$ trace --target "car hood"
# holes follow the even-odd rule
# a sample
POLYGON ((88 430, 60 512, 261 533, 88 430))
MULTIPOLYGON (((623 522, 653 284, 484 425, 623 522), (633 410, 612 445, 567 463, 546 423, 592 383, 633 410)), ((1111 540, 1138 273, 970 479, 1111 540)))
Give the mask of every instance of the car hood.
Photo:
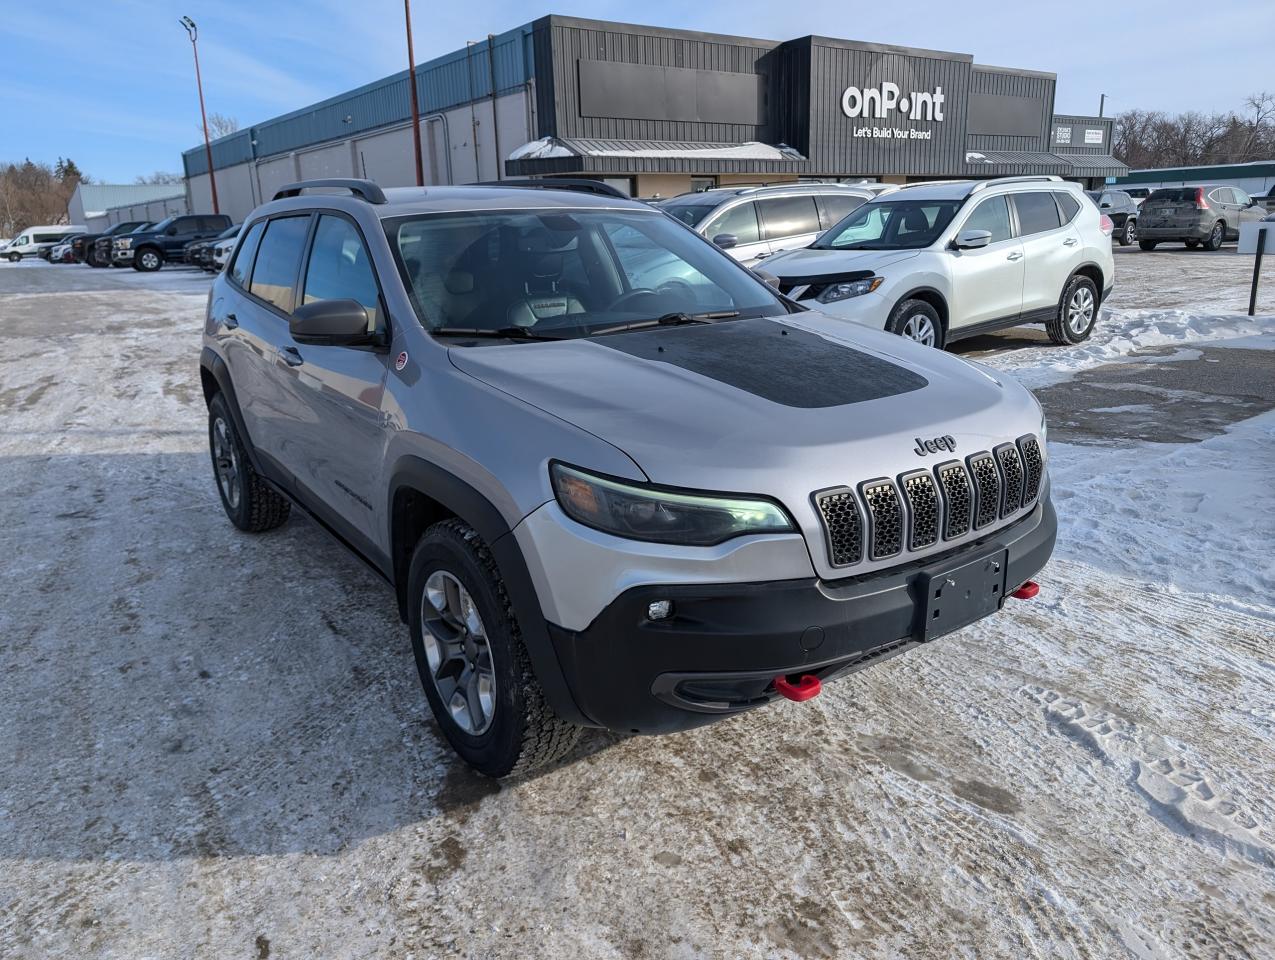
POLYGON ((806 248, 778 253, 764 260, 761 269, 774 275, 787 284, 819 282, 809 278, 821 278, 822 282, 828 282, 847 274, 860 273, 871 274, 918 256, 920 250, 840 250, 806 248))
POLYGON ((917 440, 953 436, 959 457, 1039 430, 1040 408, 1021 385, 948 354, 809 310, 778 319, 756 319, 635 331, 594 338, 450 348, 451 362, 462 372, 590 432, 626 452, 652 482, 682 487, 768 494, 784 499, 814 491, 929 465, 914 450, 917 440))

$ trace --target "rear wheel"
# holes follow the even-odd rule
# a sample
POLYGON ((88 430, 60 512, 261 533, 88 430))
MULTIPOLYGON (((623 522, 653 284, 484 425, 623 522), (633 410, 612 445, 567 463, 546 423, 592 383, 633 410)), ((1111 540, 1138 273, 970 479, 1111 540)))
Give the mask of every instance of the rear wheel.
POLYGON ((1203 248, 1208 251, 1215 251, 1221 249, 1225 234, 1225 225, 1222 221, 1218 221, 1213 227, 1207 239, 1203 244, 1203 248))
POLYGON ((148 246, 137 252, 133 259, 133 265, 136 270, 143 272, 153 272, 159 270, 163 263, 163 257, 159 250, 148 246))
POLYGON ((1082 275, 1075 275, 1069 281, 1064 290, 1057 313, 1046 324, 1047 333, 1053 342, 1060 344, 1074 344, 1084 341, 1089 337, 1096 322, 1098 307, 1097 289, 1092 280, 1082 275))
POLYGON ((1131 217, 1126 220, 1118 239, 1121 246, 1128 246, 1133 244, 1137 240, 1136 231, 1136 219, 1131 217))
POLYGON ((1140 249, 1144 251, 1154 251, 1158 245, 1156 241, 1140 240, 1139 245, 1140 249))
POLYGON ((409 574, 409 625, 414 653, 425 694, 446 739, 466 762, 484 775, 500 777, 525 773, 561 757, 576 741, 580 728, 557 717, 547 703, 522 642, 519 625, 495 561, 479 534, 458 518, 432 525, 417 544, 409 574))
POLYGON ((924 345, 942 349, 944 342, 943 328, 938 312, 930 303, 917 299, 907 299, 898 304, 892 312, 885 327, 887 331, 924 345))

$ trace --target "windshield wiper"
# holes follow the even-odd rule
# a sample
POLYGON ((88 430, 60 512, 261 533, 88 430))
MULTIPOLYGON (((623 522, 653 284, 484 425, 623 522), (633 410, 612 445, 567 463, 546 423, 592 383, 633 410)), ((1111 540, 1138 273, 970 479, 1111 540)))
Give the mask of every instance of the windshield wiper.
POLYGON ((682 312, 668 313, 656 318, 633 321, 600 328, 589 331, 589 336, 603 335, 617 332, 662 326, 671 326, 702 323, 709 323, 738 317, 740 311, 729 311, 707 312, 693 315, 682 312))
POLYGON ((431 328, 430 333, 436 336, 450 336, 480 338, 509 339, 552 341, 567 339, 566 336, 538 333, 529 328, 513 326, 495 329, 477 328, 445 327, 431 328))

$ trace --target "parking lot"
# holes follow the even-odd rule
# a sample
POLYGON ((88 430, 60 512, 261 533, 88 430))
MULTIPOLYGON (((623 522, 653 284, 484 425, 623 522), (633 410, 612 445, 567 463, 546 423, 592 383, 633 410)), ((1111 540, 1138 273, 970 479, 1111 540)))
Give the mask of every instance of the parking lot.
POLYGON ((1060 542, 1037 599, 831 686, 810 704, 784 703, 700 730, 657 739, 589 733, 568 759, 527 781, 499 785, 468 772, 436 733, 388 587, 301 516, 260 538, 236 532, 222 514, 212 476, 197 365, 208 277, 179 267, 150 274, 38 263, 0 264, 0 555, 5 590, 0 625, 0 955, 28 958, 311 957, 1121 957, 1262 958, 1275 954, 1275 620, 1275 266, 1269 267, 1257 318, 1246 317, 1251 258, 1170 248, 1117 251, 1118 285, 1090 342, 1054 348, 1035 327, 960 342, 957 352, 1022 378, 1046 406, 1060 542))

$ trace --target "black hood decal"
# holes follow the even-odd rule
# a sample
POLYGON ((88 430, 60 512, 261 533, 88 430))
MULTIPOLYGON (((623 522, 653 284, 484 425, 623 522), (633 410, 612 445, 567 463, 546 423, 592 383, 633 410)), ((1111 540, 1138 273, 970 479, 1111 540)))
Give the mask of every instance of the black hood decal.
POLYGON ((823 408, 880 399, 921 389, 929 383, 924 377, 894 363, 843 344, 764 318, 692 326, 670 327, 610 335, 589 342, 643 359, 671 364, 780 404, 803 408, 823 408))

